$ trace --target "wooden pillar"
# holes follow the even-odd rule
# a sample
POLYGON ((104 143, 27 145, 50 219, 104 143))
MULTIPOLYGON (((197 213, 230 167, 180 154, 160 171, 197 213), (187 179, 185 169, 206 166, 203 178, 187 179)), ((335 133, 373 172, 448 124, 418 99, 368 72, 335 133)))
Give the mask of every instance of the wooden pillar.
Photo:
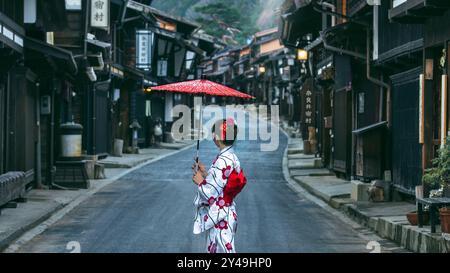
POLYGON ((447 125, 447 119, 448 101, 447 84, 448 76, 446 75, 442 75, 441 78, 441 137, 441 147, 443 147, 446 141, 448 128, 447 125))
MULTIPOLYGON (((422 168, 425 169, 430 168, 432 165, 431 159, 433 158, 433 111, 434 99, 433 84, 433 80, 429 79, 425 76, 423 84, 423 90, 422 107, 423 127, 422 131, 423 133, 422 156, 422 168)), ((433 54, 432 50, 425 49, 424 60, 423 64, 426 64, 426 59, 433 59, 433 54)))

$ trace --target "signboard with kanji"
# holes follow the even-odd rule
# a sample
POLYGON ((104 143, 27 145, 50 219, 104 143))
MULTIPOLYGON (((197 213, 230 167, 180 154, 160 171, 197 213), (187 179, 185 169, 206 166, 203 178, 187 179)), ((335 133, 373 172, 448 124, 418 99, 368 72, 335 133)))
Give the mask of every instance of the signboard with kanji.
POLYGON ((153 32, 152 32, 148 30, 137 30, 136 33, 136 46, 137 50, 136 55, 136 66, 137 68, 147 70, 151 68, 152 54, 152 52, 154 36, 153 32))
POLYGON ((165 77, 167 76, 168 68, 168 63, 167 59, 159 59, 157 63, 157 76, 160 77, 165 77))
POLYGON ((91 0, 91 27, 106 29, 109 28, 109 0, 91 0))
POLYGON ((307 127, 311 126, 315 126, 314 101, 314 97, 313 86, 312 82, 313 81, 307 80, 302 87, 301 93, 302 99, 302 123, 307 127))

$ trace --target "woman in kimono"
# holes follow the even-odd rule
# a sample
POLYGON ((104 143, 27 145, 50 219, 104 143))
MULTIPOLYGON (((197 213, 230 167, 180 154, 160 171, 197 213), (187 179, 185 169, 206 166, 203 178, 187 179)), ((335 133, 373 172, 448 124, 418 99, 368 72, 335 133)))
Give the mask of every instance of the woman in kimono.
POLYGON ((237 227, 237 217, 234 198, 244 186, 246 181, 238 158, 235 154, 232 147, 236 139, 238 129, 233 119, 224 119, 216 122, 212 129, 212 134, 213 140, 220 151, 208 171, 201 162, 195 163, 193 167, 194 171, 193 181, 198 187, 194 205, 196 209, 196 213, 193 230, 194 234, 206 233, 206 250, 210 253, 235 253, 234 239, 237 227))

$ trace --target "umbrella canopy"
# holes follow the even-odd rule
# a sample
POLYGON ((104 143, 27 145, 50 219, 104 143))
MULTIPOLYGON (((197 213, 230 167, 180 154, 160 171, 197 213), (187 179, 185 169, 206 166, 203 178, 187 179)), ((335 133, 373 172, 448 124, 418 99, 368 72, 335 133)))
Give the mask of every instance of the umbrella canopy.
POLYGON ((195 80, 180 82, 158 86, 151 88, 152 90, 174 92, 198 95, 222 96, 231 97, 245 98, 249 99, 254 97, 244 93, 238 91, 228 87, 211 81, 203 79, 198 79, 200 80, 195 80))
MULTIPOLYGON (((158 86, 150 88, 153 90, 161 91, 182 93, 196 95, 206 95, 215 96, 232 97, 245 98, 249 99, 254 97, 217 83, 208 80, 202 79, 198 79, 200 80, 195 80, 180 82, 158 86)), ((200 141, 199 137, 197 140, 197 150, 196 161, 198 164, 199 157, 199 149, 200 141)), ((200 124, 202 121, 202 111, 200 111, 200 124)), ((200 128, 203 126, 198 126, 199 134, 200 135, 200 128)), ((198 165, 195 170, 198 171, 198 165)))

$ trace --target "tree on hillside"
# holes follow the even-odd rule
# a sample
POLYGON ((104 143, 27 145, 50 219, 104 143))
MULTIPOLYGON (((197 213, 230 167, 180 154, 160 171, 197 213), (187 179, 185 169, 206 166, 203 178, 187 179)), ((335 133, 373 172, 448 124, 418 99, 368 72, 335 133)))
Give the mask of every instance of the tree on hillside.
POLYGON ((224 39, 229 44, 245 44, 248 37, 258 30, 253 26, 255 25, 251 17, 247 15, 244 15, 240 12, 245 12, 245 10, 241 11, 232 5, 227 5, 221 2, 217 2, 194 8, 196 9, 194 10, 201 15, 195 19, 201 25, 203 30, 208 34, 224 39))
POLYGON ((159 10, 161 10, 173 15, 182 17, 186 17, 186 11, 196 4, 200 0, 153 0, 152 5, 154 7, 159 10))

